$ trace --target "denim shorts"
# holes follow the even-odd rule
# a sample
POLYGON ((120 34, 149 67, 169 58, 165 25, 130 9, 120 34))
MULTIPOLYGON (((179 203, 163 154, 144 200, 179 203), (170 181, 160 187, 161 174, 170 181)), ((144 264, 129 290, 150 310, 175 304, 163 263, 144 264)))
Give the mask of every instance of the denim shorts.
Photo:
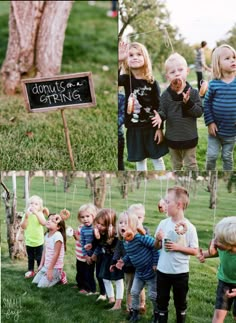
POLYGON ((215 309, 230 311, 233 303, 233 315, 236 316, 236 297, 230 298, 229 299, 226 295, 226 291, 233 289, 231 288, 236 288, 236 285, 234 284, 226 283, 220 280, 219 280, 216 294, 216 298, 215 309))

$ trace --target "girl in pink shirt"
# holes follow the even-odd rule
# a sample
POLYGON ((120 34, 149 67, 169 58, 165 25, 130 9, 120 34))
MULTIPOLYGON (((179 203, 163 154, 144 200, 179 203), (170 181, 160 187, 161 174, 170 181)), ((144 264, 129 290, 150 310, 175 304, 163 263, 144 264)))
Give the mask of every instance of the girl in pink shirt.
POLYGON ((61 281, 62 277, 64 261, 64 255, 66 248, 66 242, 65 223, 60 214, 50 214, 46 223, 48 231, 45 236, 45 243, 42 257, 38 272, 33 281, 39 287, 50 287, 61 281))

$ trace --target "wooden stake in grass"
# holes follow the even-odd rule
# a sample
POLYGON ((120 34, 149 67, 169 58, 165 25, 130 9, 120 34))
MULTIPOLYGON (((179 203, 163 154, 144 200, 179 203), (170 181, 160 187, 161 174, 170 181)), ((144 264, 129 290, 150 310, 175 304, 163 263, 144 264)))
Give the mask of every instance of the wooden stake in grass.
POLYGON ((73 171, 75 170, 75 168, 73 156, 71 145, 70 141, 69 132, 67 125, 66 117, 65 116, 63 108, 61 111, 61 114, 63 122, 64 129, 66 140, 68 150, 70 159, 71 166, 73 171))

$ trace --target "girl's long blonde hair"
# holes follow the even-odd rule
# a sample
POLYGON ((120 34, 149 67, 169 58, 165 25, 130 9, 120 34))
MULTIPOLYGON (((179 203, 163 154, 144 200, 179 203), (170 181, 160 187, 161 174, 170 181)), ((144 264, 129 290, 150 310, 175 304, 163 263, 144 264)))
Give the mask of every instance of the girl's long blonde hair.
POLYGON ((127 221, 127 225, 130 230, 135 234, 137 233, 137 230, 139 226, 139 221, 137 215, 132 210, 128 210, 121 213, 120 214, 117 223, 117 234, 119 239, 122 240, 123 238, 120 232, 119 231, 119 222, 121 218, 125 218, 127 221))
MULTIPOLYGON (((144 63, 143 67, 141 67, 143 74, 143 80, 144 78, 147 82, 152 83, 154 82, 154 78, 152 72, 152 66, 150 57, 146 48, 144 45, 138 42, 133 42, 128 45, 129 50, 132 48, 134 48, 141 51, 142 54, 144 58, 144 63)), ((122 64, 122 70, 124 73, 125 74, 130 74, 130 71, 132 74, 132 71, 128 65, 128 59, 126 59, 122 64)))
POLYGON ((223 77, 222 70, 220 66, 220 58, 222 51, 222 49, 226 48, 232 51, 236 57, 236 52, 234 48, 231 46, 227 44, 223 44, 216 48, 215 48, 212 54, 212 79, 220 79, 223 77))

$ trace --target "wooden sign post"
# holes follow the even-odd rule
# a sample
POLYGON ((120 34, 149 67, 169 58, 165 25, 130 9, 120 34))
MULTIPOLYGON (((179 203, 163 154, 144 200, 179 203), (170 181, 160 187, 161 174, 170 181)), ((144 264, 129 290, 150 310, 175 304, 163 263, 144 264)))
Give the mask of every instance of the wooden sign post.
POLYGON ((72 150, 70 142, 69 132, 64 112, 64 109, 78 108, 91 107, 96 106, 96 101, 91 72, 86 72, 82 73, 79 73, 50 77, 27 79, 22 80, 22 87, 27 110, 29 113, 42 112, 46 112, 60 109, 63 122, 65 135, 71 163, 72 169, 75 170, 72 150))

